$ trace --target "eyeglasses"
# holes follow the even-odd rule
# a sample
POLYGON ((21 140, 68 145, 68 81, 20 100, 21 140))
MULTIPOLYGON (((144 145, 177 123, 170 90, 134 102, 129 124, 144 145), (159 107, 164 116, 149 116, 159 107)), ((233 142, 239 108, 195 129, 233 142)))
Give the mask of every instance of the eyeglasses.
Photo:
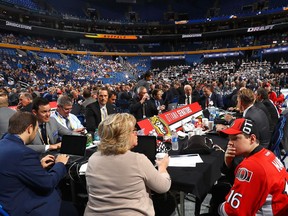
POLYGON ((66 112, 67 112, 72 110, 72 106, 71 108, 66 108, 62 106, 60 107, 66 112))

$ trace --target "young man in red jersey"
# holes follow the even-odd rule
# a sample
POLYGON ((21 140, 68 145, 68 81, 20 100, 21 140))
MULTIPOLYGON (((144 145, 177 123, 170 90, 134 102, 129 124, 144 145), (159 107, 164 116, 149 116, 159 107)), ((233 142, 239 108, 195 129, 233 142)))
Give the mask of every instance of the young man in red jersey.
POLYGON ((225 163, 229 168, 235 156, 244 156, 244 160, 238 165, 235 171, 235 181, 230 191, 226 197, 226 201, 221 204, 219 208, 219 214, 224 216, 229 215, 243 215, 247 216, 251 215, 269 215, 280 216, 287 215, 288 209, 288 174, 284 166, 276 156, 270 151, 259 145, 257 127, 252 120, 241 118, 235 120, 233 125, 229 128, 222 130, 222 132, 229 135, 229 141, 227 149, 225 153, 225 163))

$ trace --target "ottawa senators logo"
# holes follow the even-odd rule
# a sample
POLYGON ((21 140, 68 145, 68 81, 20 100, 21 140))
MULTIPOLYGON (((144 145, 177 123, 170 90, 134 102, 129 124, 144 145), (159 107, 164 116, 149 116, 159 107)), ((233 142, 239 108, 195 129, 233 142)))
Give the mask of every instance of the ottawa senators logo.
POLYGON ((171 135, 171 132, 169 127, 167 123, 165 123, 162 119, 157 116, 154 116, 150 118, 150 120, 153 126, 158 134, 167 135, 171 135))
POLYGON ((239 168, 237 171, 237 172, 235 177, 240 181, 245 181, 250 182, 252 178, 253 174, 254 173, 245 168, 239 168))

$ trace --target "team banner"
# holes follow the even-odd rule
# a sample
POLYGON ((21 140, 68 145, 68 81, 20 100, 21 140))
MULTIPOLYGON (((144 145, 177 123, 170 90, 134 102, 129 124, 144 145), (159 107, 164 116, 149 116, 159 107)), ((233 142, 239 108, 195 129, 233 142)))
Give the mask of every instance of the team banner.
POLYGON ((193 116, 196 118, 202 115, 202 109, 198 102, 192 104, 183 106, 164 113, 157 116, 154 116, 137 122, 137 126, 138 125, 140 129, 144 129, 144 135, 148 135, 151 130, 155 129, 158 135, 171 135, 171 130, 177 129, 181 127, 182 127, 182 123, 187 123, 185 122, 191 121, 191 117, 193 116))
POLYGON ((136 40, 138 39, 136 35, 123 35, 107 34, 98 34, 92 35, 86 34, 85 37, 90 38, 105 39, 113 39, 128 40, 136 40))

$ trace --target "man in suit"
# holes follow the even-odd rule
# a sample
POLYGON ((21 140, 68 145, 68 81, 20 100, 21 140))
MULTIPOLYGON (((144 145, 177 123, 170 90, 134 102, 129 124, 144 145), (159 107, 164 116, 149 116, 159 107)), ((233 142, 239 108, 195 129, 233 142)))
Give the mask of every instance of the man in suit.
POLYGON ((73 102, 71 113, 77 116, 78 115, 79 115, 83 114, 84 110, 83 109, 82 104, 84 100, 84 98, 79 94, 78 90, 72 90, 71 93, 72 102, 73 102))
POLYGON ((17 106, 17 110, 24 111, 32 112, 32 103, 33 99, 32 95, 28 92, 22 92, 19 97, 19 102, 17 106))
POLYGON ((89 104, 86 108, 85 116, 86 120, 86 127, 88 132, 93 134, 100 123, 106 116, 112 114, 116 113, 116 110, 114 106, 108 103, 108 97, 109 93, 107 88, 100 88, 98 92, 98 97, 96 102, 89 104))
POLYGON ((83 90, 83 94, 84 102, 82 104, 83 109, 86 109, 86 106, 92 103, 96 102, 96 99, 92 97, 91 91, 89 89, 85 89, 83 90))
POLYGON ((161 113, 165 110, 165 106, 162 98, 162 94, 163 94, 162 90, 158 89, 154 89, 152 92, 152 98, 147 102, 151 104, 152 105, 148 106, 152 108, 151 113, 152 111, 152 115, 157 115, 161 113))
POLYGON ((222 95, 217 94, 214 92, 213 91, 213 86, 211 85, 205 85, 203 88, 203 94, 204 94, 201 99, 201 105, 202 109, 206 109, 210 106, 219 107, 217 108, 222 108, 224 107, 223 100, 221 96, 222 95))
MULTIPOLYGON (((250 89, 244 87, 239 90, 237 97, 237 108, 238 106, 240 112, 243 113, 243 118, 248 118, 255 122, 259 130, 259 139, 260 143, 263 147, 268 148, 270 141, 271 137, 271 133, 269 125, 269 121, 264 111, 258 108, 254 105, 255 97, 254 92, 250 89)), ((216 130, 222 130, 227 128, 227 126, 219 124, 217 125, 216 126, 216 130)))
POLYGON ((150 101, 150 97, 147 90, 144 86, 142 86, 137 89, 137 95, 136 95, 131 99, 129 107, 130 113, 137 119, 135 120, 140 120, 148 117, 152 117, 153 116, 151 103, 148 103, 149 99, 150 101))
POLYGON ((192 103, 197 102, 200 104, 201 102, 201 97, 203 93, 202 90, 202 86, 201 82, 196 82, 195 88, 193 89, 192 94, 192 103))
POLYGON ((25 146, 34 139, 38 131, 38 125, 36 116, 28 112, 17 112, 10 118, 8 132, 0 142, 0 162, 3 166, 0 166, 0 202, 3 207, 11 216, 16 215, 26 216, 31 215, 40 215, 44 216, 60 214, 61 198, 57 190, 55 189, 59 182, 67 173, 65 165, 68 160, 68 155, 60 155, 55 159, 53 155, 48 155, 39 161, 39 153, 25 146), (48 170, 44 169, 53 164, 52 168, 48 170))
POLYGON ((263 88, 258 88, 257 91, 256 96, 256 100, 259 102, 263 103, 267 109, 269 114, 270 114, 271 118, 271 123, 270 128, 272 132, 273 132, 276 125, 280 116, 278 111, 276 107, 273 102, 269 99, 268 92, 263 88))
POLYGON ((184 86, 184 90, 185 94, 180 96, 179 98, 179 102, 177 103, 182 104, 188 105, 186 104, 191 104, 193 100, 192 99, 192 89, 191 85, 188 85, 188 84, 184 86))
POLYGON ((47 151, 48 150, 53 150, 60 149, 61 145, 61 136, 65 135, 69 135, 73 134, 77 135, 79 133, 74 133, 61 125, 57 122, 55 118, 51 118, 50 115, 51 115, 49 101, 44 98, 38 97, 34 99, 32 112, 37 118, 39 125, 39 129, 33 142, 29 145, 28 146, 36 151, 43 153, 47 151))
POLYGON ((8 107, 8 93, 6 90, 2 89, 0 89, 0 139, 8 130, 8 122, 10 118, 16 111, 8 107))

